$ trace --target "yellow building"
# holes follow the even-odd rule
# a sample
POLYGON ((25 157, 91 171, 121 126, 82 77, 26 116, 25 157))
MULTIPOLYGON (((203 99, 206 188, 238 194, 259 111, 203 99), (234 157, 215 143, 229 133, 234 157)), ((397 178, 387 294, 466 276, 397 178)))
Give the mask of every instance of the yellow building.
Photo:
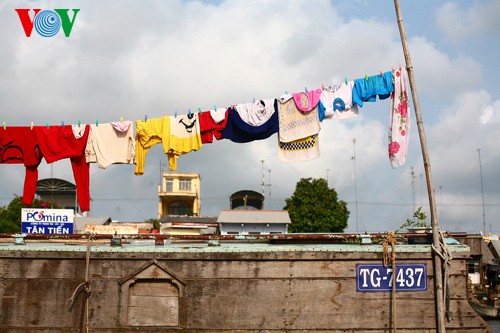
POLYGON ((200 183, 200 175, 196 173, 162 173, 162 181, 158 188, 159 197, 158 218, 169 215, 200 216, 201 212, 200 183))

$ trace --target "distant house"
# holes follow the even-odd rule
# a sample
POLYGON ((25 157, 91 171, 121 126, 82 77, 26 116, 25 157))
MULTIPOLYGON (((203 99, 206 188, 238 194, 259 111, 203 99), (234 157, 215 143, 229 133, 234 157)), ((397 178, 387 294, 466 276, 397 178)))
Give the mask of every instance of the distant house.
POLYGON ((221 235, 248 235, 271 234, 281 234, 288 233, 288 227, 291 222, 288 211, 280 210, 268 210, 246 209, 235 209, 233 210, 222 210, 217 221, 218 222, 221 235))
POLYGON ((162 180, 158 190, 159 201, 158 212, 158 217, 160 220, 163 216, 172 215, 200 216, 201 212, 200 185, 200 175, 196 173, 162 173, 162 180))

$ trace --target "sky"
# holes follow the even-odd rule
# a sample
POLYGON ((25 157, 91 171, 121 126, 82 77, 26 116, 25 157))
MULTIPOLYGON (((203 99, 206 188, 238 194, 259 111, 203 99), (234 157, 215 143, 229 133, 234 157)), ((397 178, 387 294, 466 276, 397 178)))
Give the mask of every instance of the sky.
MULTIPOLYGON (((280 96, 285 92, 299 92, 387 71, 405 64, 393 1, 347 0, 177 1, 142 0, 28 1, 0 0, 0 124, 8 126, 53 125, 131 120, 150 119, 208 109, 280 96), (62 28, 54 37, 43 37, 34 30, 27 38, 15 8, 51 10, 58 8, 79 9, 69 37, 65 37, 62 28)), ((500 67, 500 2, 493 0, 462 1, 400 0, 429 155, 439 227, 447 231, 500 232, 500 67)), ((201 213, 205 216, 218 216, 221 210, 229 209, 229 195, 240 190, 265 191, 265 209, 282 209, 301 178, 325 178, 351 211, 346 232, 371 232, 397 230, 420 205, 430 221, 428 194, 419 135, 412 100, 411 105, 410 145, 405 165, 395 169, 391 167, 388 157, 389 100, 364 104, 357 119, 322 121, 319 137, 320 157, 313 160, 291 163, 277 160, 277 134, 265 140, 242 144, 226 140, 216 141, 179 158, 177 171, 199 173, 201 177, 201 213)), ((89 215, 127 222, 157 218, 158 185, 162 171, 168 171, 167 158, 158 144, 147 155, 144 176, 135 176, 133 165, 112 165, 105 169, 91 164, 90 189, 92 200, 89 215)), ((6 205, 17 195, 22 195, 25 166, 1 164, 0 169, 0 206, 6 205)), ((55 177, 74 182, 69 160, 62 160, 49 165, 43 161, 39 168, 39 179, 55 177)))

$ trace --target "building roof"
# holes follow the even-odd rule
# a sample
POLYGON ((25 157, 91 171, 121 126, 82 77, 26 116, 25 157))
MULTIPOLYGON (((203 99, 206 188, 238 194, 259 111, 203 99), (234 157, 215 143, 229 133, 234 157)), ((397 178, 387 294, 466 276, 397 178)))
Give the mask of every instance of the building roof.
POLYGON ((241 210, 222 210, 217 221, 219 223, 283 223, 290 224, 291 222, 288 211, 282 210, 241 210))
POLYGON ((165 223, 171 222, 174 223, 198 223, 202 224, 207 223, 217 223, 217 217, 211 216, 198 216, 176 215, 167 215, 160 218, 160 222, 165 223))
POLYGON ((491 240, 489 246, 490 249, 495 259, 496 259, 500 258, 500 240, 491 240))
POLYGON ((74 219, 74 229, 79 231, 84 230, 86 224, 87 225, 104 225, 108 224, 112 221, 110 217, 82 217, 76 216, 74 219))
POLYGON ((56 178, 49 178, 43 179, 38 181, 36 187, 36 193, 41 194, 61 194, 70 193, 74 194, 76 191, 76 186, 68 181, 56 178))

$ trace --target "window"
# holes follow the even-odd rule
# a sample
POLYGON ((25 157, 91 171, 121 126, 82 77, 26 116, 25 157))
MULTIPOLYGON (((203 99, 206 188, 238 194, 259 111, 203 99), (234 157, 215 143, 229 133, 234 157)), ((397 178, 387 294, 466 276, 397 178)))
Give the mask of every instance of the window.
POLYGON ((165 182, 166 186, 166 192, 173 192, 173 179, 171 178, 167 178, 165 182))
POLYGON ((171 215, 192 215, 191 207, 185 204, 186 203, 174 202, 176 203, 172 203, 168 208, 168 214, 171 215))
POLYGON ((191 191, 191 179, 181 179, 183 178, 179 179, 179 191, 191 191))

